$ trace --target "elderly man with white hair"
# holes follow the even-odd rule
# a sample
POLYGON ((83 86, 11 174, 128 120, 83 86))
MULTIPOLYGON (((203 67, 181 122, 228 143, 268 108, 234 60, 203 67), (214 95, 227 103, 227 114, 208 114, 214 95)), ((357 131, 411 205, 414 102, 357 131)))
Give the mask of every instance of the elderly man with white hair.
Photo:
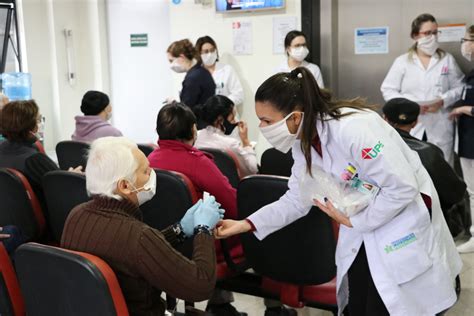
POLYGON ((123 137, 105 137, 97 140, 92 143, 87 164, 86 175, 87 189, 93 200, 75 207, 67 218, 60 245, 65 248, 90 253, 100 257, 106 261, 116 273, 131 315, 165 315, 166 305, 160 296, 162 290, 175 297, 194 302, 204 300, 210 297, 215 285, 215 267, 216 263, 214 241, 212 234, 213 229, 224 213, 213 197, 198 202, 187 212, 181 221, 162 231, 154 229, 143 223, 139 205, 151 199, 155 193, 156 185, 156 176, 147 159, 134 143, 123 137), (173 247, 184 238, 195 235, 193 258, 189 260, 176 251, 173 247))

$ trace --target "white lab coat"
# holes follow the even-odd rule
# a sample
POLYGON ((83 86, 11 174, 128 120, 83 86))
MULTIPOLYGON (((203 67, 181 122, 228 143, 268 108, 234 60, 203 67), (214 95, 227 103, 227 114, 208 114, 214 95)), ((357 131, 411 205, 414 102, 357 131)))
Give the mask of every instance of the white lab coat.
MULTIPOLYGON (((316 80, 318 84, 319 88, 324 88, 324 84, 322 75, 320 69, 317 65, 312 63, 308 63, 307 61, 303 60, 301 66, 306 68, 312 73, 316 80)), ((287 59, 286 61, 281 64, 275 69, 275 73, 284 72, 289 72, 293 70, 294 69, 290 69, 287 59)))
POLYGON ((214 81, 216 85, 216 95, 223 95, 231 99, 236 106, 241 105, 244 100, 244 92, 240 81, 235 71, 231 65, 216 62, 215 69, 212 74, 214 81))
MULTIPOLYGON (((407 146, 396 131, 385 122, 379 115, 372 111, 362 112, 336 120, 325 121, 324 126, 318 120, 317 127, 322 149, 322 159, 312 148, 312 164, 339 177, 349 163, 355 166, 361 179, 373 183, 381 188, 378 194, 365 209, 350 218, 353 228, 341 225, 336 252, 337 276, 337 296, 340 314, 348 302, 348 282, 347 273, 362 244, 365 244, 369 266, 374 283, 384 303, 391 315, 434 315, 452 306, 457 299, 452 282, 460 272, 462 264, 442 213, 438 197, 428 173, 422 165, 418 155, 407 146), (386 253, 386 247, 414 233, 415 241, 397 250, 386 253), (380 141, 384 146, 376 158, 363 160, 362 149, 373 148, 380 141), (428 210, 419 192, 430 196, 432 200, 432 220, 430 221, 428 210)), ((299 189, 299 180, 306 169, 305 159, 298 140, 292 149, 294 163, 287 193, 277 201, 264 207, 249 217, 256 227, 255 236, 261 239, 307 214, 311 206, 310 202, 302 200, 299 189)))
POLYGON ((448 119, 450 109, 447 109, 460 99, 463 87, 463 81, 464 75, 451 54, 447 53, 440 59, 437 54, 433 55, 427 69, 424 68, 416 53, 410 54, 406 53, 395 60, 384 81, 381 88, 385 101, 395 98, 405 98, 417 102, 423 102, 430 101, 441 98, 444 102, 443 108, 436 113, 429 113, 419 116, 419 120, 426 130, 428 141, 436 145, 442 149, 446 160, 453 165, 454 126, 452 121, 448 119))

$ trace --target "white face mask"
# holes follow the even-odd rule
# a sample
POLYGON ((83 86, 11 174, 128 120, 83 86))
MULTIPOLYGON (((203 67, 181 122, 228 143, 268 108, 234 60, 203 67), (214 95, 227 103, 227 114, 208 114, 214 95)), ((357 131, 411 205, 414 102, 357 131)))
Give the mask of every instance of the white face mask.
POLYGON ((429 56, 433 56, 439 47, 439 42, 438 44, 437 36, 433 35, 423 37, 417 40, 417 49, 419 49, 429 56))
POLYGON ((283 153, 287 153, 291 148, 296 141, 297 137, 300 133, 303 123, 304 114, 301 112, 292 112, 280 121, 268 126, 260 127, 260 131, 270 144, 283 153), (301 121, 296 134, 291 134, 286 123, 286 121, 295 113, 302 113, 301 121))
POLYGON ((178 73, 182 73, 186 72, 186 68, 178 62, 178 59, 175 59, 171 64, 170 66, 171 70, 172 70, 178 73))
POLYGON ((462 55, 466 60, 471 61, 472 61, 472 51, 469 51, 468 45, 472 42, 467 42, 462 43, 461 47, 461 51, 462 55))
POLYGON ((201 57, 202 60, 204 65, 206 66, 210 66, 214 65, 217 59, 217 53, 215 50, 214 52, 210 52, 206 54, 202 54, 201 57))
POLYGON ((136 188, 131 192, 137 192, 137 197, 139 205, 141 205, 150 200, 153 198, 156 192, 156 174, 154 170, 152 169, 150 173, 150 175, 149 179, 142 188, 136 188))
POLYGON ((110 121, 112 117, 112 112, 110 111, 111 112, 107 112, 106 115, 106 121, 110 121))
POLYGON ((295 48, 291 48, 289 54, 292 58, 299 62, 301 62, 306 58, 309 53, 309 51, 307 47, 301 46, 302 47, 295 48))

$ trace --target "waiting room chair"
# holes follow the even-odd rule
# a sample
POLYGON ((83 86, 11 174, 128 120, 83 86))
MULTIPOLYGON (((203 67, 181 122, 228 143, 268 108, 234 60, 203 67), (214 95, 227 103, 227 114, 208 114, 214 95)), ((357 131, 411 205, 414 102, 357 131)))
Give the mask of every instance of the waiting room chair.
POLYGON ((291 169, 293 165, 294 161, 292 157, 291 149, 287 154, 283 153, 279 151, 274 148, 270 148, 265 150, 261 158, 260 174, 273 175, 281 176, 290 177, 291 173, 291 169))
MULTIPOLYGON (((143 214, 143 219, 146 224, 154 228, 161 230, 179 221, 190 207, 198 201, 198 196, 193 184, 186 176, 181 173, 159 169, 155 169, 157 186, 155 196, 149 201, 143 204, 140 208, 143 214)), ((191 257, 193 248, 191 238, 176 248, 187 256, 191 257)))
POLYGON ((122 292, 115 274, 107 263, 94 255, 33 243, 28 243, 19 247, 16 252, 15 263, 19 280, 25 301, 26 311, 29 316, 41 315, 58 316, 62 315, 75 316, 91 315, 112 316, 129 316, 128 310, 122 292))
POLYGON ((91 199, 87 194, 86 185, 86 180, 84 175, 76 173, 61 170, 57 170, 48 173, 44 175, 42 180, 44 195, 46 200, 48 211, 48 215, 47 217, 49 226, 52 232, 53 237, 56 242, 60 242, 61 237, 65 222, 70 212, 74 207, 91 199))
POLYGON ((144 155, 148 157, 148 155, 152 153, 157 146, 153 144, 137 144, 138 148, 144 153, 144 155))
POLYGON ((0 315, 22 316, 26 315, 24 302, 17 277, 10 258, 1 241, 0 243, 0 315))
POLYGON ((215 163, 218 168, 228 179, 232 187, 237 188, 240 181, 240 177, 239 164, 236 154, 229 150, 227 151, 211 148, 200 148, 201 151, 208 153, 212 155, 215 163))
POLYGON ((0 226, 13 225, 18 227, 27 240, 36 240, 42 236, 45 230, 46 223, 44 215, 37 197, 29 182, 23 174, 17 170, 9 168, 0 168, 0 226))
MULTIPOLYGON (((307 215, 260 241, 251 233, 242 234, 241 237, 246 264, 254 269, 257 275, 246 273, 233 279, 220 281, 217 286, 246 294, 279 299, 285 304, 295 307, 311 306, 337 312, 335 275, 336 275, 335 257, 336 237, 335 230, 338 226, 325 214, 314 206, 307 215)), ((244 219, 262 207, 279 199, 287 190, 288 178, 275 176, 256 175, 244 178, 240 183, 237 194, 238 202, 239 218, 244 219)), ((230 263, 238 268, 239 263, 230 263)))
POLYGON ((70 167, 75 168, 79 166, 83 166, 83 170, 85 170, 87 162, 87 154, 91 145, 87 143, 75 141, 60 141, 56 146, 56 152, 58 160, 59 167, 63 170, 68 170, 70 167))
MULTIPOLYGON (((159 169, 155 169, 157 186, 155 196, 149 201, 143 204, 140 208, 143 214, 143 219, 145 223, 154 228, 161 230, 179 221, 184 215, 188 209, 198 201, 198 195, 190 179, 186 176, 178 172, 163 170, 159 169)), ((179 245, 175 248, 188 258, 192 258, 193 248, 193 239, 191 238, 186 240, 183 244, 179 245)), ((167 300, 168 308, 173 309, 177 303, 176 299, 167 295, 167 300)), ((192 305, 190 302, 186 304, 192 305)))

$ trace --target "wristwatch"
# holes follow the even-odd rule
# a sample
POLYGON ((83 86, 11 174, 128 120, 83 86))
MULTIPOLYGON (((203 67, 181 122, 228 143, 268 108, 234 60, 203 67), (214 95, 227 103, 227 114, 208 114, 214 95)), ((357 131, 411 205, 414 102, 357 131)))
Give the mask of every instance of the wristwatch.
POLYGON ((197 225, 194 229, 194 235, 196 235, 200 233, 204 233, 209 235, 212 236, 213 234, 212 230, 206 225, 197 225))
POLYGON ((471 116, 474 116, 474 106, 471 106, 471 116))
POLYGON ((179 242, 183 242, 187 237, 183 230, 182 226, 181 226, 180 222, 178 222, 173 225, 172 224, 172 228, 179 242))

